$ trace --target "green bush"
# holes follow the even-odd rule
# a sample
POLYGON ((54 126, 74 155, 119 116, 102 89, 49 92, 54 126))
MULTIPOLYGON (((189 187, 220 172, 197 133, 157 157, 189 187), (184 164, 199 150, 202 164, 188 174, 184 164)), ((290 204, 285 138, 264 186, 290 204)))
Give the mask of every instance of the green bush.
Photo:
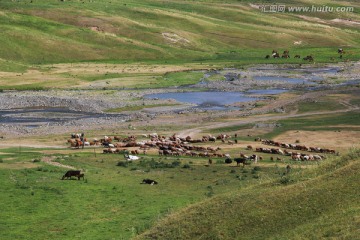
POLYGON ((262 169, 258 166, 256 166, 252 169, 255 171, 260 171, 262 169))
POLYGON ((192 167, 188 164, 184 164, 183 167, 184 168, 190 168, 192 167))
POLYGON ((280 183, 284 185, 285 185, 289 184, 294 181, 289 177, 291 176, 288 175, 286 175, 280 178, 280 183))
POLYGON ((117 166, 123 167, 127 167, 129 163, 126 161, 119 161, 117 164, 117 166))
POLYGON ((228 159, 225 159, 225 163, 228 164, 232 163, 232 160, 230 158, 226 158, 228 159))

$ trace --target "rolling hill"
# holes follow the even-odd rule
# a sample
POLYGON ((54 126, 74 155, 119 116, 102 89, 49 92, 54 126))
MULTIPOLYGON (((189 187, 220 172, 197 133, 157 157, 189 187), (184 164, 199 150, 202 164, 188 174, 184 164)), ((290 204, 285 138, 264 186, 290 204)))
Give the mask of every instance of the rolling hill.
MULTIPOLYGON (((263 13, 250 1, 171 1, 101 0, 97 1, 89 0, 69 0, 59 1, 33 0, 23 1, 1 0, 0 5, 0 29, 2 33, 0 37, 0 70, 7 70, 12 64, 42 64, 87 61, 111 61, 120 63, 126 61, 155 61, 164 60, 184 62, 212 60, 217 61, 233 59, 249 59, 263 57, 265 52, 272 49, 296 49, 300 52, 310 53, 315 51, 333 51, 339 47, 345 47, 357 53, 360 45, 359 9, 360 5, 357 1, 321 1, 316 6, 330 5, 335 6, 353 6, 355 10, 351 12, 313 13, 263 13)), ((311 1, 287 1, 287 6, 312 6, 311 1)), ((269 5, 271 1, 260 1, 269 5)))
POLYGON ((159 222, 155 227, 141 235, 138 239, 322 239, 326 238, 339 239, 359 239, 360 223, 360 198, 359 193, 360 173, 359 149, 354 151, 345 156, 336 158, 322 164, 319 168, 311 169, 300 175, 293 174, 285 175, 280 182, 267 183, 222 196, 215 197, 209 200, 189 207, 179 212, 173 214, 159 222))

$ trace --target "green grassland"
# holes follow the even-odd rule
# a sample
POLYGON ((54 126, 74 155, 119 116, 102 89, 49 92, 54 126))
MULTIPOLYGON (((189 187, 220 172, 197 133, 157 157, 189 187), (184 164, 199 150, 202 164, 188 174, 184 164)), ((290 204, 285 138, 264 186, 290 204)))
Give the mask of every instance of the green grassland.
MULTIPOLYGON (((54 161, 73 166, 84 171, 86 175, 85 180, 60 180, 66 169, 47 165, 38 161, 44 156, 41 149, 21 148, 1 149, 0 162, 0 177, 2 184, 0 188, 2 199, 0 203, 1 210, 0 226, 1 230, 0 235, 2 239, 46 239, 50 238, 61 239, 129 239, 151 227, 157 221, 167 215, 191 204, 216 196, 258 184, 273 179, 278 182, 284 174, 284 168, 273 163, 266 159, 261 167, 247 166, 245 169, 224 164, 224 159, 214 159, 214 165, 206 167, 207 159, 201 158, 161 158, 157 156, 143 156, 140 161, 132 163, 125 163, 122 154, 106 155, 78 151, 71 154, 61 153, 46 155, 54 157, 54 161), (160 184, 152 186, 140 184, 143 178, 156 179, 160 184)), ((313 165, 312 163, 294 164, 294 172, 302 171, 300 166, 313 165)))
MULTIPOLYGON (((349 49, 347 59, 358 59, 360 33, 356 26, 330 22, 319 23, 310 17, 317 17, 325 21, 336 18, 359 20, 358 10, 360 6, 358 2, 345 3, 339 0, 331 4, 355 6, 356 11, 352 13, 303 13, 310 18, 305 19, 296 14, 285 13, 271 14, 263 13, 249 5, 250 1, 138 1, 134 0, 126 1, 121 0, 107 1, 47 1, 43 0, 23 1, 2 0, 0 4, 0 28, 2 33, 0 37, 0 59, 26 64, 38 64, 86 61, 111 61, 119 63, 126 61, 175 61, 180 62, 207 61, 222 62, 231 61, 243 63, 264 62, 264 56, 274 49, 287 49, 302 55, 313 54, 318 61, 328 61, 338 47, 343 46, 349 49), (299 46, 294 45, 294 41, 303 41, 299 46)), ((322 5, 331 1, 323 1, 322 5)), ((310 4, 304 0, 304 4, 310 4)), ((292 59, 288 62, 296 61, 292 59)))
MULTIPOLYGON (((178 73, 179 69, 170 69, 164 72, 144 71, 140 67, 137 72, 117 71, 105 68, 106 64, 118 66, 134 66, 140 63, 145 66, 159 65, 165 68, 171 66, 182 67, 181 71, 243 66, 255 63, 274 63, 278 64, 291 63, 305 64, 305 60, 292 58, 297 54, 302 56, 313 55, 316 63, 360 60, 360 34, 358 25, 345 22, 334 22, 333 19, 351 19, 358 22, 360 4, 356 2, 330 1, 323 1, 317 5, 329 4, 343 6, 353 6, 356 11, 347 13, 264 13, 251 6, 251 1, 149 1, 130 0, 98 1, 47 1, 43 0, 23 1, 1 0, 0 5, 0 78, 1 90, 36 90, 60 88, 87 88, 96 83, 102 88, 152 88, 185 85, 190 84, 198 80, 191 72, 178 73), (286 49, 290 50, 292 59, 264 59, 274 48, 281 52, 286 49), (76 63, 87 63, 89 69, 82 71, 76 68, 76 63), (347 51, 341 60, 338 55, 337 50, 341 46, 347 51), (63 64, 61 72, 57 71, 57 64, 63 64), (18 73, 16 77, 4 73, 18 73), (96 66, 100 63, 104 64, 103 68, 96 66), (170 72, 176 72, 172 77, 170 72)), ((308 1, 289 1, 287 5, 313 5, 308 1)), ((270 4, 267 0, 262 3, 270 4)))
POLYGON ((45 157, 53 157, 53 161, 72 166, 85 172, 85 180, 60 180, 66 169, 47 165, 39 161, 44 155, 41 149, 24 148, 2 149, 0 157, 1 201, 0 235, 2 239, 129 239, 150 230, 143 238, 178 239, 199 239, 202 235, 206 239, 227 239, 268 238, 309 236, 307 237, 332 236, 356 236, 356 222, 352 218, 358 215, 358 185, 359 151, 354 151, 340 158, 331 157, 322 163, 313 162, 303 163, 290 162, 274 163, 266 156, 259 166, 234 167, 234 163, 225 165, 222 159, 215 159, 213 164, 206 167, 207 159, 202 158, 143 156, 139 161, 131 163, 124 162, 122 154, 95 154, 91 151, 77 151, 52 154, 45 157), (151 186, 139 183, 145 178, 156 179, 160 184, 151 186), (292 169, 290 174, 285 174, 285 164, 290 164, 292 169), (281 227, 293 228, 296 224, 295 231, 287 231, 281 227), (340 220, 336 223, 330 218, 333 216, 340 220))

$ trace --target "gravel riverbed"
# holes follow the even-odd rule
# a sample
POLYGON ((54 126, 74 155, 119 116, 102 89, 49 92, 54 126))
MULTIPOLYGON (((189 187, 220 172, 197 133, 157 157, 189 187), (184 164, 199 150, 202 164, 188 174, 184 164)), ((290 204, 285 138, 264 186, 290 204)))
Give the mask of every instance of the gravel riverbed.
MULTIPOLYGON (((359 85, 360 73, 360 62, 321 66, 315 67, 311 65, 302 66, 286 65, 261 65, 251 66, 246 69, 224 69, 205 72, 203 78, 199 79, 199 83, 192 86, 164 89, 120 90, 115 89, 103 90, 60 90, 38 91, 5 91, 0 93, 0 131, 1 135, 24 135, 59 133, 74 129, 81 130, 99 128, 111 125, 123 124, 129 121, 139 121, 146 122, 154 120, 158 115, 171 113, 176 114, 206 112, 210 112, 199 108, 193 108, 194 104, 184 104, 171 99, 144 99, 144 95, 157 93, 174 92, 202 89, 207 89, 219 91, 246 91, 256 89, 276 89, 301 90, 308 91, 309 87, 317 86, 327 90, 335 89, 342 86, 345 80, 354 81, 354 85, 359 85), (117 113, 109 113, 108 109, 118 109, 131 106, 141 106, 140 110, 117 113), (304 83, 289 83, 286 78, 297 78, 311 81, 304 83), (61 109, 59 117, 50 111, 52 109, 61 109), (271 77, 271 81, 258 80, 257 77, 271 77), (49 111, 31 112, 31 109, 51 109, 49 111), (19 122, 11 122, 12 117, 16 117, 19 122), (148 104, 152 108, 145 108, 148 104), (26 108, 27 112, 20 112, 26 108), (159 106, 153 108, 154 104, 159 106)), ((248 103, 238 103, 242 108, 239 112, 243 111, 244 114, 252 114, 248 111, 253 106, 254 102, 248 103)), ((210 115, 217 116, 224 114, 228 114, 227 111, 210 113, 210 115)))

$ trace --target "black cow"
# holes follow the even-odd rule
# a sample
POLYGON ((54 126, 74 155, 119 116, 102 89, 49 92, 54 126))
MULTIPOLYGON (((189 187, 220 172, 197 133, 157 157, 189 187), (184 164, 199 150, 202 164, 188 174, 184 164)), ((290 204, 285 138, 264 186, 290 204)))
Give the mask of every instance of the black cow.
POLYGON ((314 62, 314 58, 310 55, 309 55, 304 58, 303 59, 303 60, 312 62, 313 60, 314 62))
POLYGON ((70 170, 68 171, 63 175, 62 180, 66 179, 64 178, 68 179, 72 179, 70 178, 73 177, 73 176, 78 178, 79 181, 81 177, 84 179, 84 174, 82 173, 81 175, 80 170, 70 170))
POLYGON ((234 158, 234 160, 237 164, 238 167, 240 164, 243 164, 243 166, 248 165, 251 163, 247 163, 247 159, 242 157, 243 158, 234 158))
POLYGON ((143 179, 142 183, 140 184, 150 184, 151 185, 158 184, 158 182, 154 180, 148 179, 143 179))

